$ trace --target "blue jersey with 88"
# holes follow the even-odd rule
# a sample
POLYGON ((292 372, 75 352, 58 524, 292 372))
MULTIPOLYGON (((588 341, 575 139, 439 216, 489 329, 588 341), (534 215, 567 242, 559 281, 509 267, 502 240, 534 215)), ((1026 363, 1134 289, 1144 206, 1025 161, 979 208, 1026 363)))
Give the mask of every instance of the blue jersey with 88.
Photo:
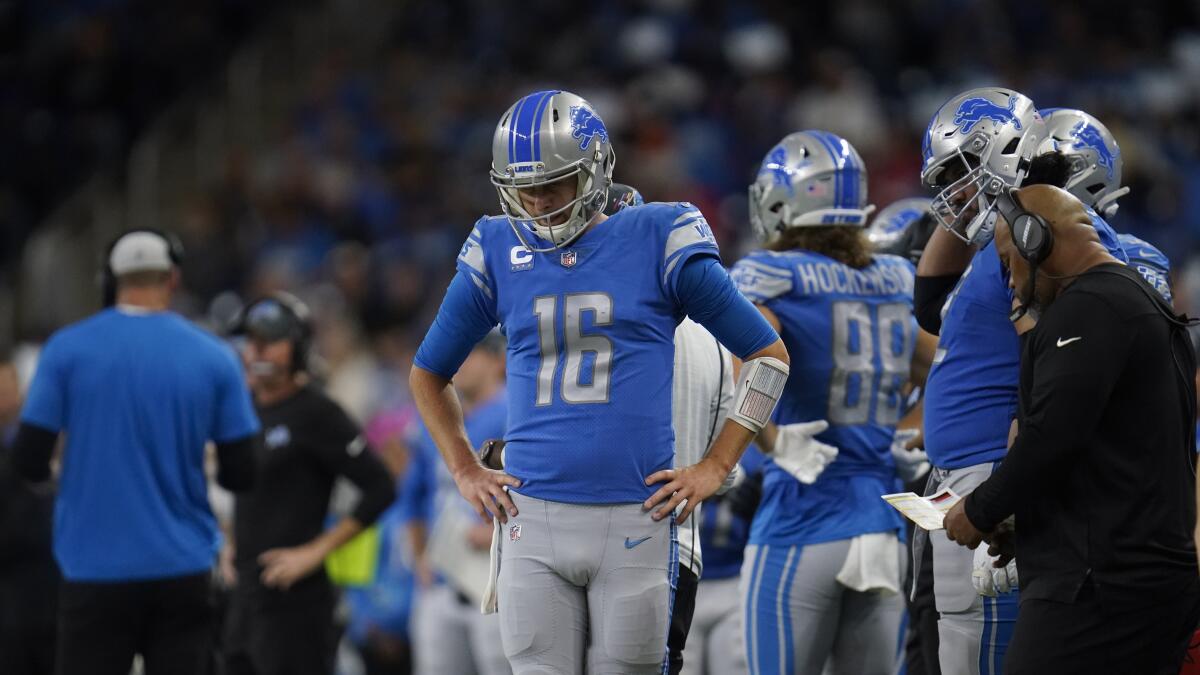
POLYGON ((912 312, 913 265, 897 256, 877 255, 870 266, 859 270, 820 254, 800 250, 783 252, 756 251, 735 265, 734 278, 740 290, 751 300, 770 309, 780 319, 782 337, 791 359, 791 373, 773 419, 779 424, 824 419, 831 425, 818 439, 839 448, 839 454, 813 485, 804 485, 770 461, 765 469, 763 502, 752 526, 750 544, 809 544, 900 528, 899 517, 878 496, 894 490, 896 479, 889 445, 904 404, 902 389, 908 379, 916 328, 912 312))
POLYGON ((684 313, 674 289, 685 260, 695 256, 720 256, 710 229, 699 210, 687 203, 654 203, 624 208, 562 250, 532 253, 515 237, 506 218, 491 217, 478 220, 458 259, 458 269, 474 281, 475 300, 501 327, 508 340, 507 365, 509 404, 505 457, 507 471, 522 481, 520 493, 544 500, 579 503, 634 503, 644 501, 656 489, 644 485, 645 476, 671 465, 674 453, 671 420, 674 332, 684 313))

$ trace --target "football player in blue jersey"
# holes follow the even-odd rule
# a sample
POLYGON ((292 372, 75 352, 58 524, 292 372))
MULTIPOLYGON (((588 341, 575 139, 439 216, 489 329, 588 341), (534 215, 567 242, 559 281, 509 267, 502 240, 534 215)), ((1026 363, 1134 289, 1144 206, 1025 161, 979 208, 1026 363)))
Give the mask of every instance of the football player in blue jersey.
POLYGON ((494 515, 494 591, 484 602, 486 610, 500 609, 502 644, 515 673, 658 672, 664 665, 674 577, 677 567, 673 511, 683 521, 701 500, 716 492, 752 437, 768 422, 789 372, 787 352, 777 334, 737 289, 721 266, 713 234, 698 209, 687 203, 655 203, 626 207, 607 219, 602 213, 615 159, 607 130, 594 108, 585 99, 564 91, 543 91, 521 98, 501 118, 494 137, 491 179, 498 191, 504 216, 480 218, 460 250, 457 273, 415 359, 409 382, 422 417, 462 495, 481 513, 494 515), (673 468, 671 397, 674 329, 684 315, 692 317, 745 362, 735 388, 734 404, 707 456, 696 465, 673 468), (449 381, 473 345, 498 323, 506 335, 509 408, 503 472, 485 468, 472 451, 449 381))
POLYGON ((906 561, 900 516, 879 497, 896 489, 895 465, 890 450, 914 351, 916 326, 912 316, 913 264, 904 257, 873 254, 864 230, 871 207, 867 205, 867 176, 861 157, 846 140, 825 131, 802 131, 787 136, 768 153, 750 189, 750 221, 765 250, 754 251, 733 267, 737 285, 779 332, 792 357, 793 368, 774 418, 780 428, 802 422, 813 424, 811 442, 836 447, 838 457, 817 476, 789 472, 780 456, 779 441, 764 432, 759 446, 774 450, 765 468, 762 501, 754 517, 742 570, 742 587, 747 654, 751 673, 819 673, 828 659, 835 674, 890 674, 896 669, 904 601, 899 595, 906 561))
MULTIPOLYGON (((996 196, 1005 188, 1044 182, 1062 186, 1061 153, 1037 154, 1047 135, 1046 125, 1030 98, 1004 88, 980 88, 955 95, 936 111, 924 136, 922 182, 937 192, 932 206, 941 226, 929 240, 916 271, 915 310, 923 329, 939 335, 938 347, 925 389, 925 449, 934 468, 927 491, 948 487, 963 496, 982 482, 1005 455, 1017 406, 1020 342, 1012 323, 1026 312, 1017 306, 991 239, 997 216, 996 196)), ((1011 591, 1016 565, 996 570, 983 550, 972 553, 939 534, 931 538, 935 603, 939 616, 939 656, 942 672, 972 674, 1000 672, 1017 611, 1017 593, 1011 591)), ((1127 258, 1115 234, 1099 214, 1089 212, 1101 241, 1122 262, 1127 258)), ((919 532, 914 550, 923 547, 926 538, 919 532)))
MULTIPOLYGON (((1129 192, 1129 188, 1121 186, 1123 158, 1115 138, 1099 120, 1082 110, 1063 108, 1047 108, 1040 111, 1046 125, 1048 138, 1042 148, 1055 151, 1063 156, 1067 175, 1062 187, 1107 219, 1111 219, 1118 210, 1117 200, 1129 192)), ((1169 283, 1170 263, 1164 254, 1153 245, 1131 234, 1119 234, 1118 238, 1129 259, 1128 264, 1133 267, 1169 302, 1174 301, 1169 283)))

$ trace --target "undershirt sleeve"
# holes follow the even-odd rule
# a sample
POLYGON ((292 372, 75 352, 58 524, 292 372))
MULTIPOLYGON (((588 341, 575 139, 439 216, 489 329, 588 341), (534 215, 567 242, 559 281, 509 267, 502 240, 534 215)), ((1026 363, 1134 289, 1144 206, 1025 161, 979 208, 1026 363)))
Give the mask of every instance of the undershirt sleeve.
POLYGON ((739 293, 733 281, 717 259, 710 257, 695 257, 688 260, 680 271, 677 290, 680 301, 687 315, 704 327, 734 354, 743 359, 774 343, 780 337, 753 304, 739 293))

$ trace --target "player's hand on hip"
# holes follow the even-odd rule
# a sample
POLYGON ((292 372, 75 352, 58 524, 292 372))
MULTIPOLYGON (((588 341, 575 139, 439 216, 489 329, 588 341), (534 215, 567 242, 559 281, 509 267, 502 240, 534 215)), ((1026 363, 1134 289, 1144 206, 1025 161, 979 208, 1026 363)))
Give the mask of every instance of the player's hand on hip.
POLYGON ((816 436, 828 429, 829 423, 823 419, 813 421, 796 423, 779 426, 771 456, 775 463, 801 482, 807 484, 813 484, 829 463, 836 459, 839 450, 835 447, 817 440, 816 436))
POLYGON ((502 471, 488 469, 476 462, 468 465, 454 476, 459 492, 472 506, 478 515, 484 518, 495 517, 502 523, 506 523, 508 517, 517 515, 517 510, 506 489, 520 487, 522 481, 502 471))
POLYGON ((656 472, 645 479, 646 485, 667 482, 642 504, 647 511, 658 507, 651 516, 655 520, 661 520, 671 514, 682 503, 686 501, 675 522, 682 524, 701 501, 713 495, 722 484, 728 473, 712 460, 707 458, 696 464, 678 469, 667 469, 656 472))
POLYGON ((970 520, 965 512, 965 499, 961 499, 946 513, 943 523, 947 537, 952 541, 971 549, 977 548, 984 538, 984 533, 977 528, 970 520))

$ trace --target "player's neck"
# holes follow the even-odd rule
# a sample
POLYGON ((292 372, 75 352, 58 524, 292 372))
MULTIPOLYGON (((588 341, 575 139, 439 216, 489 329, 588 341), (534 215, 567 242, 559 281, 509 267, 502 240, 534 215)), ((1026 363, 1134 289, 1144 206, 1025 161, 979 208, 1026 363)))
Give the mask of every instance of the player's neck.
POLYGON ((116 297, 116 305, 149 312, 164 311, 169 308, 170 298, 170 290, 164 287, 152 286, 136 286, 121 288, 116 297))

